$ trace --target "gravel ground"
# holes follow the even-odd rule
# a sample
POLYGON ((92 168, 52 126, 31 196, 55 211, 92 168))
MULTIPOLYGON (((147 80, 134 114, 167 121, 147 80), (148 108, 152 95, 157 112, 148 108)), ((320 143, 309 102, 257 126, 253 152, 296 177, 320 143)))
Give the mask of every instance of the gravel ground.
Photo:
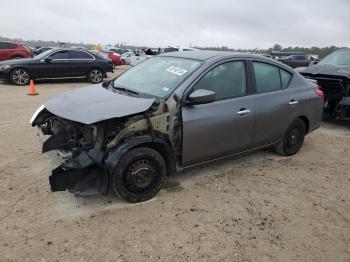
MULTIPOLYGON (((321 262, 350 261, 350 123, 325 121, 320 129, 306 137, 305 144, 296 156, 285 158, 275 155, 270 149, 197 167, 168 178, 164 188, 154 199, 145 203, 130 205, 112 196, 97 196, 86 198, 78 198, 67 192, 52 193, 49 189, 48 177, 55 164, 45 155, 41 155, 41 147, 34 130, 29 124, 29 120, 35 109, 49 97, 61 92, 86 85, 84 81, 72 83, 64 82, 37 83, 39 95, 34 97, 26 96, 27 88, 0 84, 0 261, 188 261, 314 261, 321 262)), ((122 72, 127 67, 119 67, 115 74, 122 72)))

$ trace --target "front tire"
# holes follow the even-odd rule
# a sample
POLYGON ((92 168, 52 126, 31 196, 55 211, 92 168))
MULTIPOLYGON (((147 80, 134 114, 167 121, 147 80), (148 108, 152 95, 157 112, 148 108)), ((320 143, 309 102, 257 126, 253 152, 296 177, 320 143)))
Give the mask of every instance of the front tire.
POLYGON ((102 82, 103 80, 103 74, 104 74, 102 70, 97 68, 93 68, 95 69, 90 70, 88 74, 87 78, 90 83, 97 84, 102 82))
POLYGON ((164 182, 166 175, 166 165, 162 156, 156 151, 150 148, 142 147, 138 148, 132 149, 121 158, 111 178, 112 184, 112 188, 115 194, 124 200, 134 203, 146 201, 154 197, 160 190, 164 182))
POLYGON ((290 125, 285 133, 283 138, 274 148, 275 152, 283 156, 291 156, 297 153, 300 149, 304 141, 306 130, 305 124, 304 121, 299 118, 298 118, 290 125))
POLYGON ((12 70, 9 77, 10 82, 13 84, 23 86, 21 85, 26 85, 29 83, 30 79, 30 75, 28 71, 24 69, 20 68, 19 68, 12 70))

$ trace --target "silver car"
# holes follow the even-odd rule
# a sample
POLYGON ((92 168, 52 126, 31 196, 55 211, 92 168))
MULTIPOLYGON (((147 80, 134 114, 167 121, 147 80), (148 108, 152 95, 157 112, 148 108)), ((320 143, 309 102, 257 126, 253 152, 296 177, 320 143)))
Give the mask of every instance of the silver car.
POLYGON ((298 152, 303 143, 305 135, 320 127, 323 109, 323 93, 314 82, 304 79, 300 74, 283 64, 262 56, 225 52, 199 51, 166 53, 152 58, 141 63, 109 82, 63 93, 46 101, 34 114, 31 120, 32 126, 37 126, 38 133, 43 142, 43 152, 50 152, 60 159, 60 165, 52 171, 50 178, 51 191, 59 191, 68 190, 79 195, 88 195, 92 192, 106 194, 111 190, 123 199, 132 202, 145 201, 155 196, 162 187, 165 177, 179 170, 218 159, 262 148, 273 147, 277 153, 283 156, 291 156, 298 152))

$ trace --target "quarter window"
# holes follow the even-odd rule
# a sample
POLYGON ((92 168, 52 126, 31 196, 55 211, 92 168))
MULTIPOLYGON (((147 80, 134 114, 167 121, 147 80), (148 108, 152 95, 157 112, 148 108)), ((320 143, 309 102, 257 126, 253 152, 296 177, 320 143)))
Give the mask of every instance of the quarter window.
POLYGON ((214 91, 216 94, 216 100, 221 100, 238 97, 244 96, 246 92, 246 81, 245 66, 243 61, 234 61, 222 64, 216 67, 211 70, 200 80, 195 84, 194 90, 202 89, 214 91))

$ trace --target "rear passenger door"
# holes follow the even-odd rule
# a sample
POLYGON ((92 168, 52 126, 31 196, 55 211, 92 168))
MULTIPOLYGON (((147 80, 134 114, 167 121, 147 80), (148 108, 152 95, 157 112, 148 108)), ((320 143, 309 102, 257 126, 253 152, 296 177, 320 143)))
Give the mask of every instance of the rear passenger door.
POLYGON ((69 61, 68 65, 70 69, 69 74, 68 76, 73 77, 75 77, 86 76, 93 65, 93 63, 95 59, 92 55, 86 52, 77 50, 70 50, 69 53, 69 61))
POLYGON ((288 88, 292 78, 292 73, 275 65, 264 62, 256 61, 252 61, 252 70, 257 94, 255 95, 256 115, 254 135, 254 146, 264 146, 276 142, 283 137, 284 133, 294 118, 295 113, 297 110, 298 103, 296 90, 292 88, 288 88))

